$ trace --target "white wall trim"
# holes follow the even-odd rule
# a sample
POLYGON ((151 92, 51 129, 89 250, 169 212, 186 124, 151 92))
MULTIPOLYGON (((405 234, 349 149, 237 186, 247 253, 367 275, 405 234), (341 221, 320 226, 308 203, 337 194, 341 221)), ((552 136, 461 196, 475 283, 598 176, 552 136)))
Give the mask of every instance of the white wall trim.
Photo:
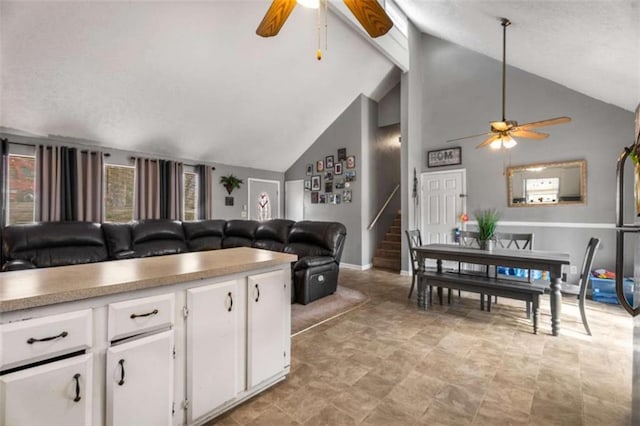
MULTIPOLYGON (((499 221, 498 226, 528 227, 536 227, 559 228, 572 228, 595 229, 615 229, 616 225, 613 223, 590 223, 568 222, 539 222, 531 221, 533 222, 523 221, 499 221)), ((477 221, 468 221, 467 225, 477 225, 477 221)))
POLYGON ((340 264, 340 268, 347 269, 357 270, 362 271, 368 270, 372 268, 372 264, 362 265, 349 264, 347 263, 341 262, 340 264))
POLYGON ((411 277, 412 275, 411 271, 403 270, 401 270, 400 273, 401 276, 407 276, 411 277))

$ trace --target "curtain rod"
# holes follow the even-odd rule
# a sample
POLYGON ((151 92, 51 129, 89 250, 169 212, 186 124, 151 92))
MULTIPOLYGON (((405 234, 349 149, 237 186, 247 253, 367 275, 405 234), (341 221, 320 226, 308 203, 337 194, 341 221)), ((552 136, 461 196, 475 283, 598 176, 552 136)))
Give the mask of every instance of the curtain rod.
MULTIPOLYGON (((159 159, 140 157, 130 156, 129 159, 134 162, 137 158, 144 159, 155 162, 160 161, 163 159, 159 159)), ((182 164, 188 166, 192 167, 196 167, 204 164, 192 164, 190 163, 182 162, 182 164)), ((210 166, 212 170, 216 170, 216 166, 210 166)), ((163 160, 166 161, 175 161, 173 160, 163 160)))

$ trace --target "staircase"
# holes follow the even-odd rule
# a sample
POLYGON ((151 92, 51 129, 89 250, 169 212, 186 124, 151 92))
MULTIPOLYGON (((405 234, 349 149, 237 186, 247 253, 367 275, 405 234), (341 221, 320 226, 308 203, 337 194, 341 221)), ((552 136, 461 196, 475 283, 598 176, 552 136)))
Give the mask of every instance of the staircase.
POLYGON ((401 214, 398 212, 392 224, 389 228, 381 245, 377 248, 376 253, 373 259, 373 267, 376 268, 392 270, 398 272, 400 271, 401 267, 401 214))

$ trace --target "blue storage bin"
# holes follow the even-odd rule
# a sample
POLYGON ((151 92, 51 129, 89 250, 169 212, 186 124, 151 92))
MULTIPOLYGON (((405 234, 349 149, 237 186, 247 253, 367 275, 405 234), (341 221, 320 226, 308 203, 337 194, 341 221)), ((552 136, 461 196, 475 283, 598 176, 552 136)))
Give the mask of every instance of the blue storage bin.
MULTIPOLYGON (((514 268, 510 267, 498 266, 498 275, 502 275, 510 277, 515 277, 519 278, 528 279, 528 274, 529 270, 520 268, 514 268)), ((532 280, 543 280, 549 281, 548 275, 542 271, 538 270, 531 270, 532 280)))
MULTIPOLYGON (((592 289, 592 297, 594 301, 612 304, 619 304, 616 292, 614 279, 609 279, 590 277, 592 289)), ((633 278, 625 278, 623 283, 624 293, 628 302, 633 305, 633 296, 634 282, 633 278)))

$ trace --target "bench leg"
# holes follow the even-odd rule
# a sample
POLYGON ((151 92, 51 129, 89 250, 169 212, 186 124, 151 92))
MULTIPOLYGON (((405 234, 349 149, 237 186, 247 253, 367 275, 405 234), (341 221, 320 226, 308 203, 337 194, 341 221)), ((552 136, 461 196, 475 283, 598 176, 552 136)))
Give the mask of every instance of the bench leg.
POLYGON ((443 305, 443 291, 442 287, 438 287, 437 289, 437 293, 440 305, 443 305))
POLYGON ((448 291, 447 301, 449 305, 452 303, 452 291, 451 289, 447 289, 448 291))
POLYGON ((488 295, 487 298, 487 308, 488 312, 491 312, 491 303, 492 303, 491 299, 491 295, 488 295))
MULTIPOLYGON (((537 334, 539 317, 539 298, 540 297, 536 296, 531 303, 533 311, 533 326, 534 334, 537 334)), ((526 305, 529 305, 528 301, 526 305)))
POLYGON ((433 288, 430 284, 428 287, 429 293, 429 300, 428 298, 429 305, 433 305, 433 298, 432 296, 433 292, 433 288))
POLYGON ((480 293, 480 308, 483 312, 485 309, 485 302, 484 304, 485 299, 485 295, 482 293, 480 293))
POLYGON ((526 313, 527 319, 531 319, 531 304, 530 302, 526 302, 526 313))

